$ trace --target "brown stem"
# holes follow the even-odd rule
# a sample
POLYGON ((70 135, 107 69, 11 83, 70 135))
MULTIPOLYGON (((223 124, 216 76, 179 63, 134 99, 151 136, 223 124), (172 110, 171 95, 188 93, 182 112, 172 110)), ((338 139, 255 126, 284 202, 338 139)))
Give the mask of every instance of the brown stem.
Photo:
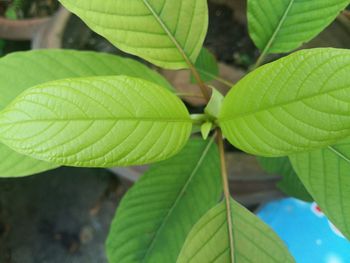
POLYGON ((188 64, 191 71, 197 83, 200 88, 203 95, 207 102, 209 102, 210 98, 209 90, 208 88, 203 81, 200 76, 194 65, 187 59, 186 60, 187 64, 188 64))
POLYGON ((226 164, 225 159, 224 143, 221 129, 217 127, 217 132, 216 134, 220 157, 221 171, 223 189, 226 208, 226 213, 228 230, 230 247, 230 251, 231 263, 235 263, 234 243, 233 230, 232 219, 231 202, 231 198, 230 194, 228 177, 226 164))

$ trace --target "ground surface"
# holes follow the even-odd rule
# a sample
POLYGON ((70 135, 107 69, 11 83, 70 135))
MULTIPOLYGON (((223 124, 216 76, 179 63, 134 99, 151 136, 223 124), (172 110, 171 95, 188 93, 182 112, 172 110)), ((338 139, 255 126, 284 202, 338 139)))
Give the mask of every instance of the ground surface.
POLYGON ((0 179, 0 263, 106 263, 104 244, 110 223, 123 190, 122 185, 118 183, 115 176, 104 170, 94 169, 59 168, 53 171, 30 177, 19 179, 0 179))

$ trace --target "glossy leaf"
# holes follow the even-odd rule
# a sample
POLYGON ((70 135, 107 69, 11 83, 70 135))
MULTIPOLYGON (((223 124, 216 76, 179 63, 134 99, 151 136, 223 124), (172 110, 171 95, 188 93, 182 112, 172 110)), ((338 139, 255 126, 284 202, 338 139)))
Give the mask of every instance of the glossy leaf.
POLYGON ((346 139, 330 147, 306 153, 301 153, 290 156, 293 165, 298 175, 321 209, 327 216, 340 230, 349 240, 350 238, 350 175, 350 140, 346 139))
POLYGON ((10 148, 3 144, 0 144, 0 177, 21 177, 35 174, 56 168, 59 166, 48 162, 41 161, 24 155, 23 155, 16 152, 10 148))
POLYGON ((288 195, 312 203, 313 199, 303 185, 293 168, 290 162, 288 157, 277 157, 273 158, 263 157, 257 157, 258 161, 265 171, 271 174, 278 175, 282 176, 282 179, 277 183, 277 187, 283 192, 288 195))
POLYGON ((233 145, 249 153, 265 156, 282 156, 311 149, 324 147, 350 135, 350 80, 348 76, 350 68, 350 50, 324 48, 324 49, 303 50, 257 69, 246 76, 232 89, 224 100, 219 118, 219 122, 224 134, 233 145))
POLYGON ((136 1, 114 0, 105 0, 102 5, 100 0, 60 0, 63 5, 68 9, 79 16, 90 28, 104 37, 123 51, 139 56, 158 66, 171 69, 188 68, 184 55, 194 64, 200 52, 207 31, 208 23, 208 9, 206 0, 140 0, 136 1))
MULTIPOLYGON (((196 61, 195 66, 195 67, 199 73, 201 78, 204 82, 208 82, 214 80, 219 74, 219 67, 215 57, 214 56, 208 49, 204 48, 203 48, 200 53, 196 61)), ((196 83, 195 77, 191 76, 191 81, 192 83, 196 83)))
POLYGON ((350 2, 349 0, 289 0, 281 0, 277 1, 265 0, 248 0, 248 23, 250 35, 257 47, 265 53, 279 53, 288 52, 298 47, 303 43, 309 41, 317 35, 334 20, 341 10, 343 10, 350 2))
POLYGON ((223 202, 211 209, 207 214, 203 216, 190 232, 182 249, 179 257, 176 263, 182 263, 225 262, 235 262, 239 263, 244 262, 282 262, 286 263, 294 261, 284 244, 272 230, 258 218, 233 200, 231 201, 232 213, 233 233, 235 246, 234 250, 235 260, 230 260, 230 252, 228 238, 228 229, 226 217, 226 208, 223 202))
POLYGON ((36 86, 24 92, 0 114, 0 140, 18 152, 40 159, 62 165, 94 167, 106 167, 142 164, 162 160, 176 154, 186 143, 191 131, 192 125, 188 112, 181 100, 170 92, 159 86, 150 82, 126 76, 67 79, 51 82, 36 86))
POLYGON ((146 173, 126 195, 119 206, 111 228, 107 243, 107 253, 110 262, 126 263, 141 262, 175 262, 188 233, 199 219, 220 200, 221 194, 220 167, 216 145, 212 139, 206 142, 197 139, 190 141, 180 153, 173 158, 155 165, 146 173))
MULTIPOLYGON (((160 75, 138 62, 116 56, 99 53, 89 52, 83 52, 64 50, 37 50, 39 51, 18 52, 8 55, 0 59, 0 111, 19 94, 30 87, 50 81, 65 78, 74 77, 114 75, 118 75, 122 74, 146 79, 171 90, 172 88, 169 83, 160 75)), ((17 153, 3 144, 0 144, 0 154, 2 162, 0 166, 0 177, 26 176, 54 168, 56 165, 34 159, 30 157, 17 153)))

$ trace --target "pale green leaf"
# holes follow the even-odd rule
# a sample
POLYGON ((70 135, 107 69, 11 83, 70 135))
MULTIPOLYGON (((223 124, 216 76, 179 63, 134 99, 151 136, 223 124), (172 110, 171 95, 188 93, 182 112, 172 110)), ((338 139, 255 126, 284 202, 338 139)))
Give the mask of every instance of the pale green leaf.
POLYGON ((224 100, 219 118, 219 122, 224 134, 233 145, 245 151, 256 155, 269 156, 282 156, 315 148, 322 148, 350 135, 350 78, 348 77, 350 68, 350 50, 324 48, 300 51, 274 62, 259 68, 246 76, 232 89, 224 100))
POLYGON ((212 118, 217 119, 217 118, 219 115, 221 110, 224 97, 217 89, 213 88, 212 89, 212 94, 210 99, 207 105, 204 110, 206 114, 207 114, 212 118))
POLYGON ((239 263, 259 262, 264 263, 282 263, 295 262, 284 244, 272 230, 258 218, 236 202, 231 200, 235 260, 230 260, 230 253, 226 212, 226 206, 223 202, 211 209, 207 214, 203 216, 190 232, 182 249, 179 257, 176 263, 215 263, 228 263, 232 262, 239 263))
POLYGON ((289 157, 277 157, 273 158, 265 157, 257 157, 258 161, 265 171, 271 174, 278 175, 282 176, 282 178, 277 184, 278 188, 286 194, 293 197, 309 202, 314 201, 300 180, 293 168, 288 158, 289 157))
POLYGON ((327 216, 340 230, 349 240, 350 238, 350 175, 350 140, 346 139, 330 147, 305 153, 293 154, 290 158, 295 169, 299 177, 322 210, 327 216))
MULTIPOLYGON (((39 51, 18 52, 8 55, 0 59, 0 111, 19 94, 30 87, 49 81, 66 78, 76 77, 114 75, 118 75, 122 74, 146 79, 167 88, 172 90, 171 85, 160 75, 138 62, 116 56, 91 52, 83 52, 64 50, 37 50, 39 51)), ((56 165, 41 161, 36 160, 32 158, 15 152, 3 144, 0 144, 0 155, 7 158, 1 158, 0 173, 0 177, 26 176, 54 168, 56 165)))
POLYGON ((176 154, 186 143, 191 131, 192 123, 187 110, 181 100, 167 90, 153 83, 140 79, 124 76, 99 77, 67 79, 50 82, 36 86, 25 91, 0 113, 0 140, 18 152, 40 159, 62 165, 94 167, 106 167, 142 164, 162 160, 176 154))
POLYGON ((211 122, 206 122, 202 124, 200 128, 201 128, 201 133, 204 140, 206 140, 208 137, 210 133, 210 132, 213 128, 213 123, 211 122))
POLYGON ((119 206, 111 228, 107 242, 107 251, 109 262, 131 263, 175 262, 187 235, 198 220, 212 207, 219 201, 221 194, 220 166, 217 149, 213 139, 207 142, 197 139, 190 141, 178 155, 161 163, 154 165, 126 195, 119 206))
POLYGON ((200 52, 207 31, 208 23, 208 9, 206 0, 132 0, 128 1, 122 0, 106 0, 102 2, 99 0, 60 0, 63 5, 68 9, 79 16, 90 28, 104 37, 120 49, 124 51, 141 57, 156 65, 166 68, 173 69, 187 68, 188 66, 184 58, 185 56, 194 64, 200 52))
POLYGON ((335 19, 339 12, 345 8, 350 2, 349 0, 280 0, 276 1, 266 0, 248 0, 248 25, 250 35, 257 47, 264 53, 279 53, 288 52, 300 46, 301 44, 310 40, 316 36, 335 19))
MULTIPOLYGON (((219 69, 218 64, 215 57, 214 56, 208 49, 204 48, 203 48, 200 53, 196 61, 195 66, 201 78, 204 82, 208 82, 213 80, 217 77, 219 76, 219 69)), ((192 83, 196 83, 196 81, 192 74, 191 76, 191 81, 192 83)))
POLYGON ((3 144, 0 144, 0 177, 19 177, 36 174, 42 172, 53 169, 57 167, 57 165, 39 160, 20 154, 3 144))

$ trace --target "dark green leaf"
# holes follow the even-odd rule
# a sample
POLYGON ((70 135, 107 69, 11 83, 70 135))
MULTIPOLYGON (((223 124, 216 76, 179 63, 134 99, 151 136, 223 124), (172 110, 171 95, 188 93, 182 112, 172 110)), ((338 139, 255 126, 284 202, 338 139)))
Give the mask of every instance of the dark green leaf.
POLYGON ((107 243, 108 261, 121 263, 158 262, 175 262, 188 233, 197 221, 212 207, 218 202, 221 196, 221 190, 218 153, 215 143, 211 140, 205 142, 201 140, 191 140, 181 153, 173 158, 153 166, 126 195, 119 207, 111 228, 107 243))
POLYGON ((280 175, 282 176, 282 180, 277 183, 278 188, 288 195, 312 203, 313 199, 305 188, 304 186, 295 172, 288 158, 289 157, 278 157, 274 158, 262 157, 258 157, 257 159, 265 171, 271 174, 280 175))

